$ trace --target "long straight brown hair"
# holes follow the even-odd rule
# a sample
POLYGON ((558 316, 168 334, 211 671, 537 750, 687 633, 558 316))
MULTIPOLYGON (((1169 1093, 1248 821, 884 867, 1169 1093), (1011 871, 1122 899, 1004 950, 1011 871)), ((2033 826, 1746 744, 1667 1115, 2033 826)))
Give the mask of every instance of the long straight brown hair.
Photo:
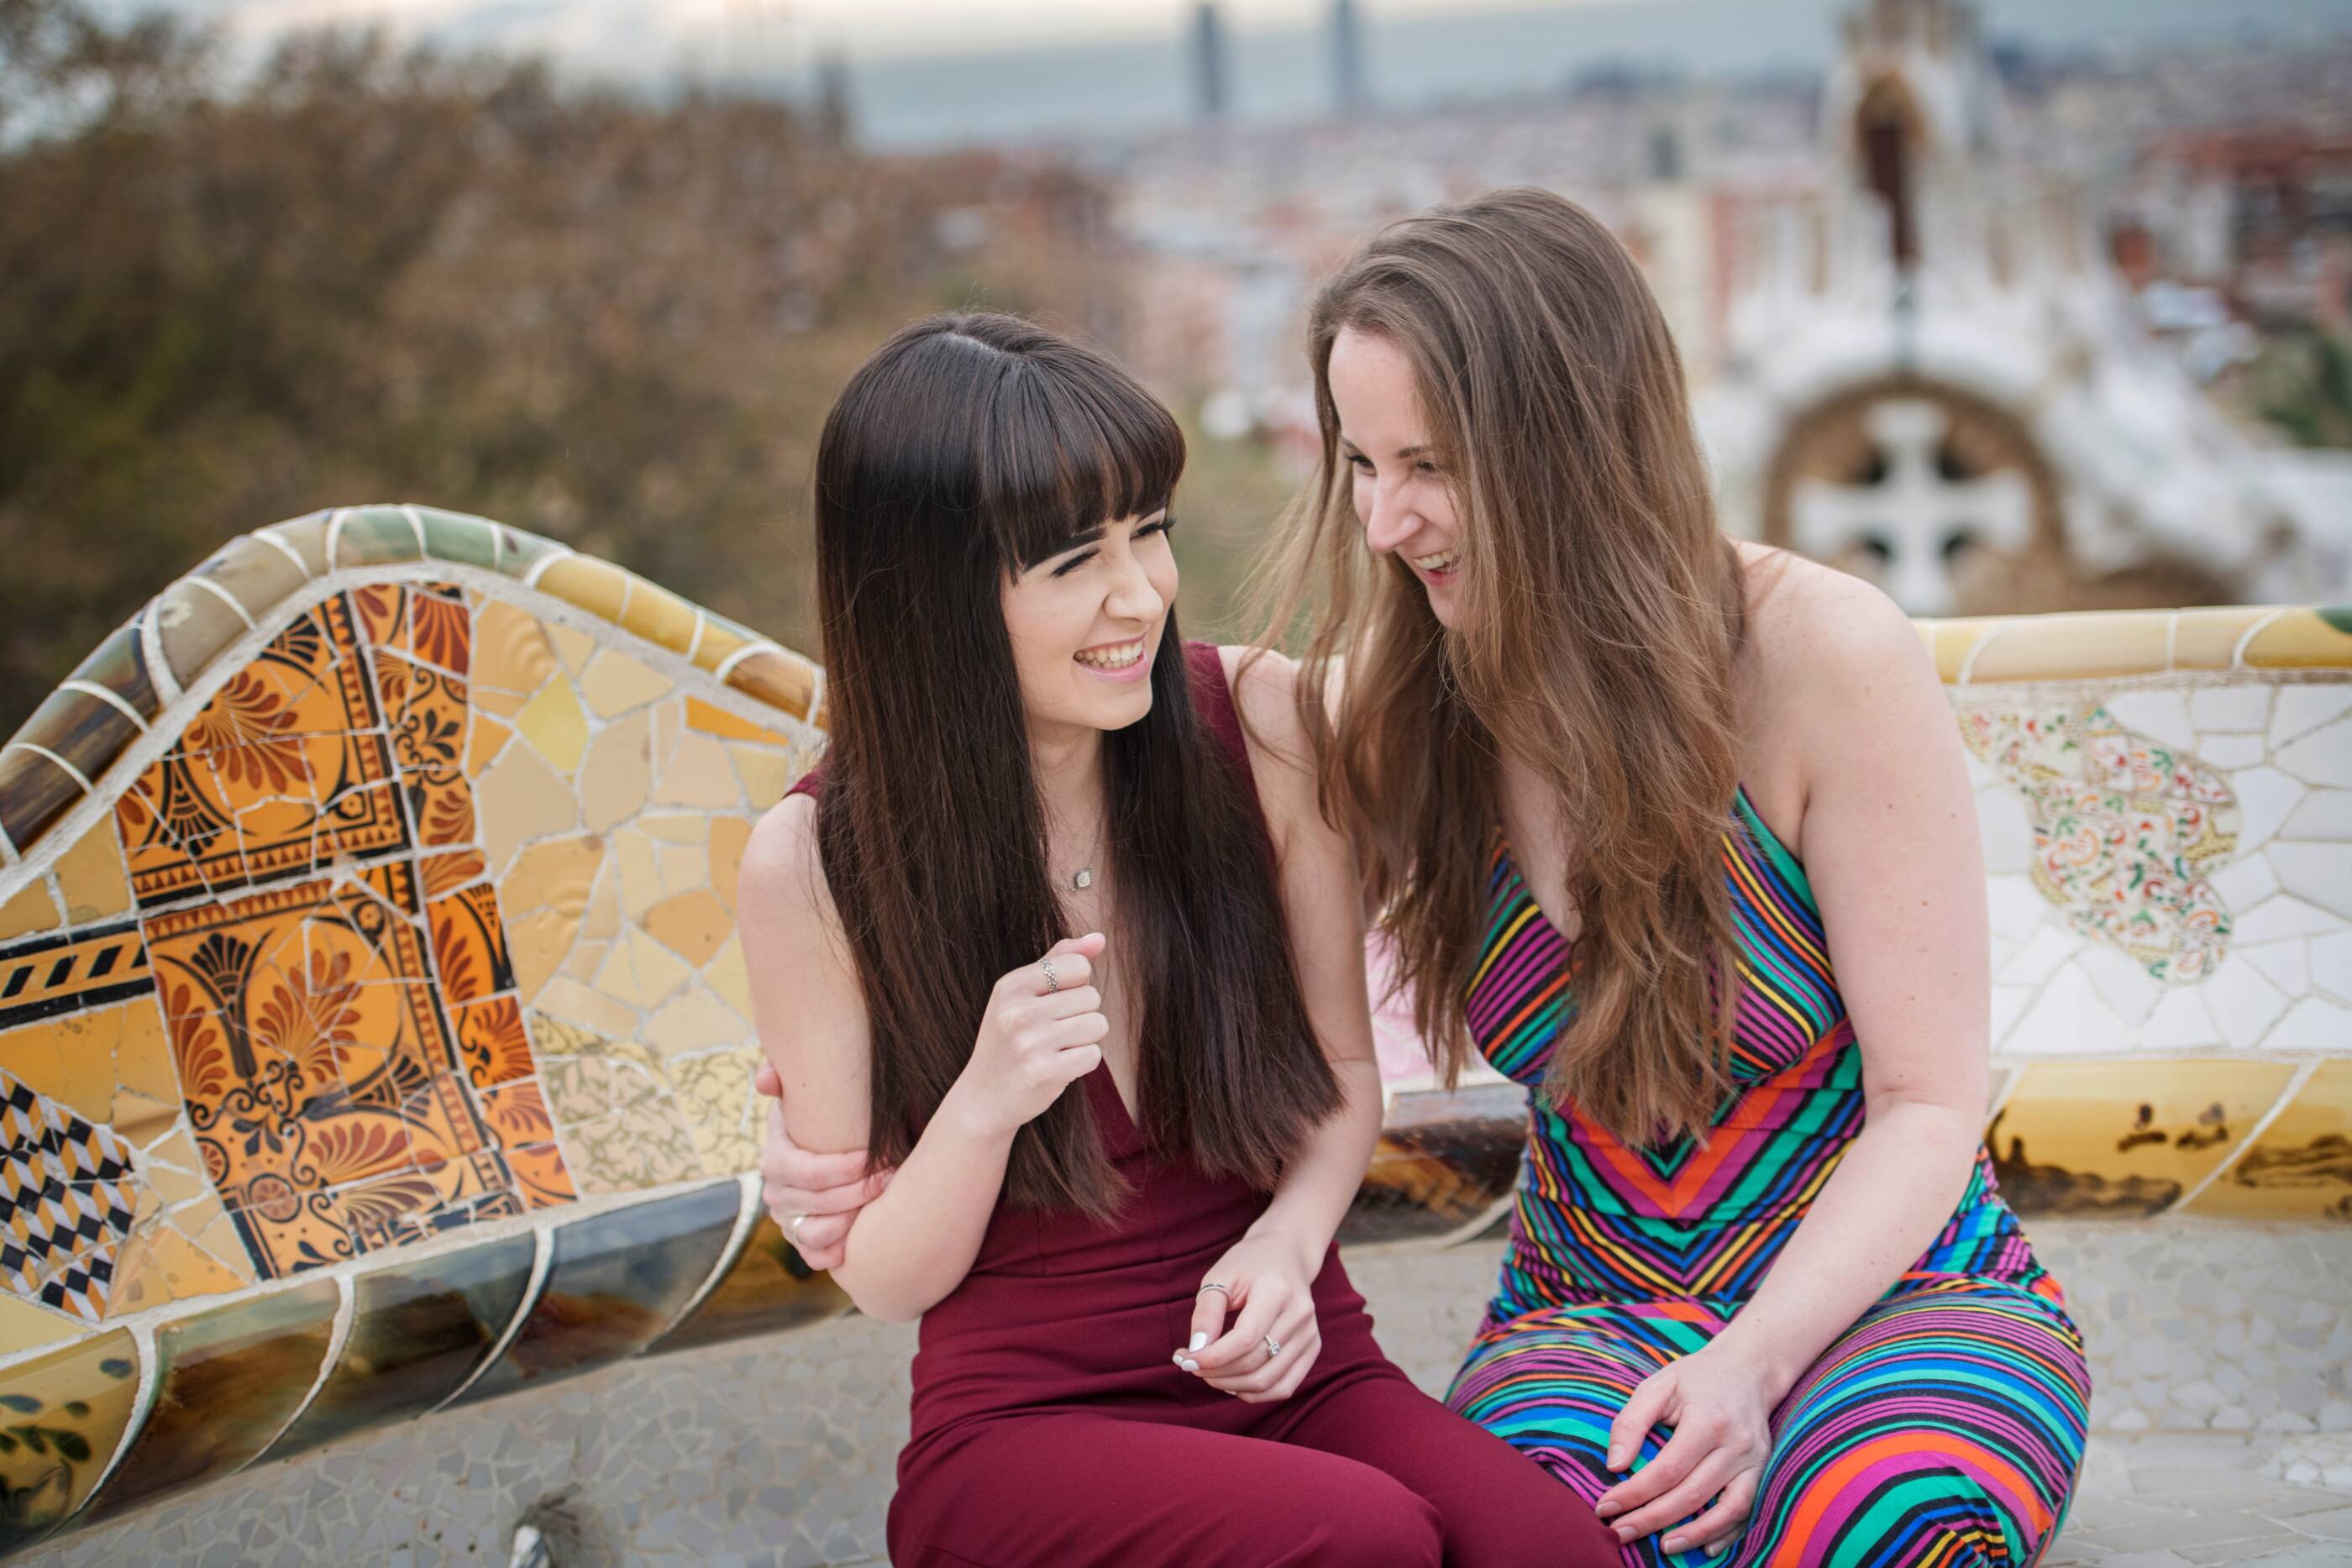
MULTIPOLYGON (((827 418, 817 455, 814 518, 832 742, 817 821, 822 865, 848 939, 871 1025, 871 1155, 879 1166, 900 1163, 968 1061, 994 982, 1070 935, 1048 871, 1045 821, 1001 594, 1012 573, 1072 547, 1087 531, 1167 506, 1185 460, 1182 434, 1164 407, 1107 360, 1016 317, 965 312, 931 318, 899 331, 855 373, 827 418)), ((1140 1113, 1151 1145, 1271 1189, 1284 1158, 1339 1103, 1338 1087, 1304 1009, 1265 832, 1244 781, 1197 715, 1173 609, 1153 667, 1148 716, 1105 737, 1106 888, 1114 900, 1113 971, 1138 998, 1140 1113)), ((1074 1087, 1015 1136, 1004 1189, 1014 1205, 1112 1213, 1124 1187, 1103 1151, 1087 1096, 1074 1087)))
POLYGON ((1690 421, 1684 374, 1663 315, 1628 252, 1591 214, 1549 192, 1509 188, 1394 223, 1360 248, 1313 300, 1308 336, 1321 436, 1321 471, 1290 512, 1259 596, 1270 637, 1310 621, 1299 699, 1318 751, 1326 810, 1357 826, 1370 893, 1395 943, 1419 1027, 1451 1074, 1471 1051, 1462 1004, 1486 932, 1488 864, 1498 812, 1497 749, 1524 760, 1545 782, 1570 835, 1569 898, 1582 923, 1572 960, 1574 1009, 1551 1057, 1545 1086, 1631 1144, 1705 1133, 1725 1098, 1738 988, 1712 980, 1731 972, 1733 927, 1720 852, 1738 780, 1730 674, 1744 620, 1739 558, 1717 526, 1706 467, 1690 421), (1359 536, 1328 376, 1333 341, 1346 329, 1385 337, 1407 357, 1464 531, 1457 625, 1442 628, 1406 564, 1374 559, 1359 536), (1329 674, 1344 659, 1346 696, 1336 716, 1325 702, 1329 674))

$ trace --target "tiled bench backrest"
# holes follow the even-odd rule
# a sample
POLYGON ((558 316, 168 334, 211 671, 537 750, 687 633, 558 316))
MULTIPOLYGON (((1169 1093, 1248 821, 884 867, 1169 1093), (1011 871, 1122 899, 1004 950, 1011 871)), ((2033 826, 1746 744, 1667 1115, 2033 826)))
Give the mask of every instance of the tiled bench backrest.
MULTIPOLYGON (((735 871, 749 828, 821 748, 822 674, 809 662, 614 568, 501 525, 414 507, 320 513, 244 538, 168 590, 88 661, 0 754, 0 1085, 7 1096, 7 1230, 0 1233, 0 1551, 370 1427, 537 1385, 617 1361, 825 1320, 846 1309, 757 1210, 751 1040, 734 925, 735 871)), ((2028 1213, 2204 1213, 2345 1220, 2352 1199, 2352 635, 2327 612, 2235 610, 1927 626, 1978 768, 1993 880, 1999 1067, 1993 1130, 2005 1183, 2028 1213)), ((1390 1129, 1349 1229, 1353 1239, 1469 1237, 1493 1225, 1516 1172, 1518 1101, 1505 1083, 1435 1089, 1391 1025, 1390 1129)))

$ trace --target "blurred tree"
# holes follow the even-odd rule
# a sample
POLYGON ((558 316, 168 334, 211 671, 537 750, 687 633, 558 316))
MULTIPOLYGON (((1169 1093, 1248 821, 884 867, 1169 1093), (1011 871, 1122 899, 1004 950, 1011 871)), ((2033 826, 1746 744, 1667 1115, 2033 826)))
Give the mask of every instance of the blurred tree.
POLYGON ((396 47, 379 33, 296 37, 232 91, 210 37, 157 17, 110 27, 78 0, 0 0, 0 736, 115 625, 235 533, 325 505, 409 499, 486 513, 608 557, 739 619, 808 649, 806 483, 816 431, 838 384, 885 333, 921 310, 971 303, 1024 309, 1108 341, 1119 319, 1102 193, 1066 169, 992 155, 871 158, 810 131, 782 105, 691 94, 665 105, 560 86, 541 64, 396 47))

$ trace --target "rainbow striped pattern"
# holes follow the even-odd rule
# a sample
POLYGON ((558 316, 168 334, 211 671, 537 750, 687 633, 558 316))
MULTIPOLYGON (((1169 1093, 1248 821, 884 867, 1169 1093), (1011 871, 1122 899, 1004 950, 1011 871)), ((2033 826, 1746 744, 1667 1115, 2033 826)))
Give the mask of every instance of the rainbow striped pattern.
MULTIPOLYGON (((1532 1091, 1529 1137, 1498 1290, 1449 1396, 1454 1406, 1528 1452, 1590 1499, 1618 1479, 1603 1464, 1610 1422, 1643 1377, 1710 1342, 1751 1295, 1861 1128, 1864 1113, 1859 1047, 1830 967, 1819 909, 1804 873, 1740 791, 1722 855, 1733 895, 1741 1004, 1730 1062, 1736 1084, 1706 1140, 1635 1148, 1535 1093, 1571 998, 1571 948, 1538 905, 1496 832, 1484 952, 1465 997, 1468 1024, 1489 1062, 1532 1091)), ((2090 1389, 2079 1336, 1980 1155, 1965 1195, 1932 1246, 1794 1387, 1774 1417, 1775 1445, 1744 1535, 1714 1553, 1664 1554, 1654 1534, 1624 1548, 1626 1563, 1688 1568, 1725 1564, 2027 1564, 2055 1534, 2083 1450, 2090 1389)), ((1636 1466, 1657 1453, 1664 1435, 1651 1434, 1636 1466)))

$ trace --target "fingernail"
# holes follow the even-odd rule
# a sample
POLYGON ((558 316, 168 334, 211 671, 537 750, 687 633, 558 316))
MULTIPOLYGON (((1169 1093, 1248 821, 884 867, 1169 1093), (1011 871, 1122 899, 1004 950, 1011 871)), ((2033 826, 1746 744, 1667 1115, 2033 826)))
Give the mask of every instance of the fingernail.
POLYGON ((1685 1543, 1680 1537, 1668 1537, 1662 1543, 1664 1550, 1670 1553, 1681 1552, 1684 1548, 1685 1543))
POLYGON ((1187 1357, 1180 1363, 1182 1368, 1189 1373, 1197 1373, 1199 1369, 1198 1363, 1187 1357))
POLYGON ((1621 1505, 1612 1501, 1602 1501, 1596 1506, 1596 1514, 1603 1520, 1612 1517, 1621 1511, 1621 1505))
POLYGON ((1629 1526, 1620 1524, 1612 1527, 1613 1535, 1621 1545, 1629 1542, 1633 1538, 1633 1533, 1629 1526))
POLYGON ((1623 1470, 1626 1466, 1626 1459, 1621 1451, 1612 1450, 1607 1458, 1606 1463, 1611 1470, 1623 1470))
POLYGON ((1188 1349, 1196 1352, 1204 1348, 1208 1342, 1208 1334, 1197 1332, 1192 1335, 1188 1349))

